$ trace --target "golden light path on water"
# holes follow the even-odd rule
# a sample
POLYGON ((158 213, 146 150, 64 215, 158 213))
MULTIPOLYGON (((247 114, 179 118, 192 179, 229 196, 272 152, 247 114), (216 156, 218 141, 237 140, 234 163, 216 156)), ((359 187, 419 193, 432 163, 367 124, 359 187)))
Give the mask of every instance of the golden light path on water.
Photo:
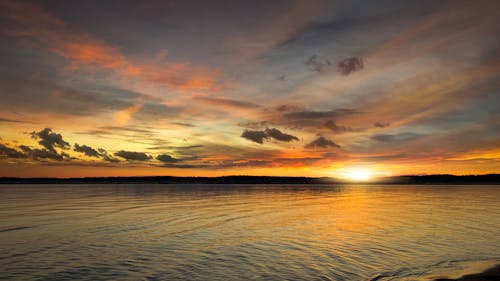
POLYGON ((47 280, 71 279, 104 280, 369 280, 415 280, 419 276, 457 268, 461 262, 493 260, 500 258, 500 193, 497 186, 458 186, 349 184, 345 185, 203 185, 38 185, 0 186, 0 269, 0 279, 47 280))

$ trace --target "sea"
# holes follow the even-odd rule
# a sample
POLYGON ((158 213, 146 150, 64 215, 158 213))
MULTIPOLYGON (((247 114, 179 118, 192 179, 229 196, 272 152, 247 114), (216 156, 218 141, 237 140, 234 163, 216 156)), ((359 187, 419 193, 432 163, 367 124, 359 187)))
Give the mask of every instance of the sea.
POLYGON ((16 185, 2 184, 0 188, 0 280, 427 280, 464 269, 470 264, 483 262, 494 263, 500 261, 500 186, 490 185, 389 185, 367 184, 280 185, 210 185, 134 184, 16 185))

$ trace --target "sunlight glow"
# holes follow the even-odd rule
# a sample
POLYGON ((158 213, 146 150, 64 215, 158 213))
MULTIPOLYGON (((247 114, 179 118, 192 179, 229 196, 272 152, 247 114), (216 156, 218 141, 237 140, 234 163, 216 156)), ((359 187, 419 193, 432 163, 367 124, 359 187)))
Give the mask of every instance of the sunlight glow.
POLYGON ((347 171, 346 176, 346 177, 352 180, 360 181, 364 181, 370 179, 371 177, 371 173, 369 170, 363 169, 354 169, 347 171))

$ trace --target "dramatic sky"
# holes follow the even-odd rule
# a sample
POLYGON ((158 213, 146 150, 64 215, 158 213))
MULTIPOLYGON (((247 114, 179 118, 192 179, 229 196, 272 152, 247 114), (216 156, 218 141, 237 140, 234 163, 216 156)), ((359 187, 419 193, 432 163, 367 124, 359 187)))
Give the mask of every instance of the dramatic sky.
POLYGON ((494 1, 226 1, 0 1, 0 176, 58 176, 196 175, 207 176, 243 174, 250 175, 341 176, 358 168, 379 175, 446 173, 469 174, 500 172, 500 1, 494 1))

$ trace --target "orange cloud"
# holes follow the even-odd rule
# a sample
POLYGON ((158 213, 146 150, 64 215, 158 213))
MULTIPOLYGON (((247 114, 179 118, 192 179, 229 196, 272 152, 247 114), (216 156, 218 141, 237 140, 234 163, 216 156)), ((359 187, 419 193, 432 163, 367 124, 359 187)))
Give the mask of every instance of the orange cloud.
POLYGON ((142 106, 143 105, 137 104, 119 111, 115 113, 114 114, 113 118, 115 122, 119 125, 126 125, 130 119, 132 114, 139 111, 142 107, 142 106))
POLYGON ((163 50, 150 61, 143 63, 134 62, 123 54, 118 46, 114 46, 96 38, 90 34, 74 32, 67 24, 38 7, 31 4, 12 1, 5 1, 0 4, 4 17, 10 19, 14 26, 1 30, 6 34, 30 40, 30 43, 35 43, 40 47, 69 61, 68 70, 74 70, 82 68, 95 68, 110 71, 116 76, 141 80, 180 90, 211 90, 220 88, 218 80, 219 72, 192 66, 188 63, 173 63, 160 65, 158 60, 165 60, 167 52, 163 50))

